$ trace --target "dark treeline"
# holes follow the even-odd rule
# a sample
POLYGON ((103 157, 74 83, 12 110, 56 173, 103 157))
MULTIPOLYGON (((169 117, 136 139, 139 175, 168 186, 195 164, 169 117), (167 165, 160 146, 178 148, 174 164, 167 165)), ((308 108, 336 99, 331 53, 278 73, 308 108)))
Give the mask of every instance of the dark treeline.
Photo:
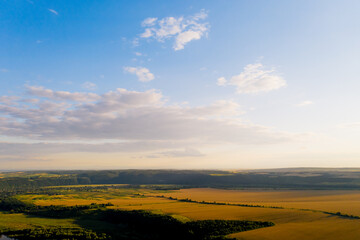
POLYGON ((87 178, 83 178, 79 176, 73 175, 69 176, 65 175, 64 176, 54 177, 44 177, 40 176, 28 177, 18 177, 0 178, 0 192, 10 192, 15 193, 21 191, 25 189, 30 190, 34 190, 40 188, 38 187, 51 186, 71 185, 82 184, 90 184, 87 178))
POLYGON ((155 197, 164 198, 181 202, 185 202, 201 204, 210 205, 220 205, 235 206, 244 207, 263 208, 267 208, 280 209, 284 209, 284 207, 274 206, 256 205, 252 204, 248 204, 230 203, 219 202, 213 201, 214 202, 202 201, 198 201, 187 198, 183 199, 180 199, 172 197, 166 197, 162 195, 163 196, 153 196, 155 197))
POLYGON ((14 198, 5 198, 0 200, 0 210, 20 213, 21 212, 30 215, 51 218, 71 218, 75 219, 77 224, 83 228, 79 229, 68 229, 64 228, 44 229, 39 228, 35 229, 25 229, 21 231, 9 231, 4 234, 19 239, 62 239, 93 239, 156 239, 160 240, 164 239, 184 240, 182 239, 195 240, 218 239, 225 239, 225 235, 237 232, 245 231, 259 228, 273 226, 274 224, 270 222, 227 220, 211 220, 182 222, 170 216, 157 214, 142 210, 131 210, 131 211, 111 209, 107 209, 108 204, 96 204, 66 207, 62 206, 38 206, 22 202, 14 198))
POLYGON ((5 177, 0 179, 0 191, 10 191, 15 192, 24 189, 35 189, 39 187, 48 186, 73 185, 80 184, 130 184, 134 185, 145 184, 163 184, 179 185, 185 187, 204 187, 227 188, 280 188, 303 189, 360 189, 360 172, 345 172, 338 171, 326 172, 322 171, 316 172, 313 171, 309 172, 304 171, 295 173, 282 171, 276 172, 242 172, 234 173, 223 171, 177 170, 102 170, 100 171, 49 171, 46 173, 58 174, 58 177, 35 176, 31 177, 13 177, 9 178, 5 177))
POLYGON ((84 229, 76 228, 64 228, 58 227, 56 228, 47 228, 49 229, 41 228, 27 229, 14 231, 10 231, 6 232, 8 237, 13 238, 20 240, 50 240, 101 240, 112 239, 104 233, 97 233, 93 231, 84 229))

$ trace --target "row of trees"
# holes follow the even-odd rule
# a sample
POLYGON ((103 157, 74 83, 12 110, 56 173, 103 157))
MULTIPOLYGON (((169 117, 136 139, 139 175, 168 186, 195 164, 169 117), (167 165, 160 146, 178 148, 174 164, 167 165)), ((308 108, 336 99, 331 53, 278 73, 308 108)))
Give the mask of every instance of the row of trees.
POLYGON ((50 240, 48 239, 55 240, 100 240, 111 239, 111 236, 109 236, 104 233, 97 233, 93 231, 85 229, 77 228, 67 228, 56 227, 52 228, 40 228, 28 229, 16 231, 10 231, 5 234, 9 237, 14 238, 21 240, 50 240))
POLYGON ((53 186, 83 184, 131 184, 135 185, 146 184, 150 184, 162 189, 165 187, 158 184, 198 187, 237 188, 282 188, 305 189, 359 189, 360 187, 359 173, 351 172, 352 176, 345 172, 311 172, 316 174, 309 175, 307 171, 299 172, 295 175, 290 172, 268 172, 264 173, 248 172, 231 173, 223 171, 169 170, 105 170, 101 171, 53 171, 47 172, 58 176, 47 176, 15 177, 5 177, 0 179, 0 191, 15 191, 23 189, 35 189, 42 186, 53 186))

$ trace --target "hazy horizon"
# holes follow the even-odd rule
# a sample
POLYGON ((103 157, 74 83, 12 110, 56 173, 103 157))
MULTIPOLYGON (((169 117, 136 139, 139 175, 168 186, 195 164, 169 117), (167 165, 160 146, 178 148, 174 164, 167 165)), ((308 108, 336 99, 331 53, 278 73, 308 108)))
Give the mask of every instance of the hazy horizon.
POLYGON ((352 0, 342 1, 218 1, 100 1, 82 2, 65 0, 47 1, 0 1, 0 169, 8 170, 167 169, 238 169, 319 168, 360 168, 360 115, 359 109, 360 70, 358 62, 360 52, 359 1, 352 0))

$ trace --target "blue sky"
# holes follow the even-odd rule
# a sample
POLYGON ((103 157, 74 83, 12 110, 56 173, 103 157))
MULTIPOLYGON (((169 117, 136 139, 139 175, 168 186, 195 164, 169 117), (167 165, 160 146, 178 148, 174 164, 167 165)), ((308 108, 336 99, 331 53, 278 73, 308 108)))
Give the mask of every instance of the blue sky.
POLYGON ((360 152, 357 145, 360 135, 359 90, 360 86, 358 61, 360 53, 359 1, 130 1, 2 1, 0 3, 0 145, 0 161, 5 168, 16 169, 20 162, 25 169, 40 165, 44 169, 61 168, 237 168, 340 166, 359 167, 360 152))

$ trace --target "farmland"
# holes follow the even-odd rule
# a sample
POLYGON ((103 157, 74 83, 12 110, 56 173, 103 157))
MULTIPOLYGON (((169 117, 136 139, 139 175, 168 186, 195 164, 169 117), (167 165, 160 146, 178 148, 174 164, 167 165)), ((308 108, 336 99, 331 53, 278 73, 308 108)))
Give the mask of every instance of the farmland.
POLYGON ((343 213, 355 215, 360 212, 360 191, 350 191, 326 190, 322 191, 306 190, 289 190, 285 191, 273 190, 239 190, 205 189, 199 188, 175 190, 155 190, 143 188, 133 188, 108 185, 104 188, 95 187, 62 187, 52 188, 53 194, 29 194, 17 195, 18 200, 42 206, 56 205, 67 206, 84 205, 94 203, 100 204, 111 203, 110 209, 135 210, 147 210, 153 213, 172 216, 183 221, 216 219, 229 220, 269 221, 276 224, 272 227, 232 234, 231 236, 240 239, 339 239, 350 239, 360 234, 359 226, 360 220, 327 214, 323 212, 335 213, 339 211, 343 213), (200 202, 204 201, 208 203, 226 203, 230 205, 207 204, 178 201, 182 199, 189 199, 200 202), (236 204, 247 204, 251 206, 264 206, 262 207, 250 207, 236 206, 236 204))
MULTIPOLYGON (((123 178, 124 172, 108 172, 81 173, 76 172, 62 173, 4 173, 2 180, 6 187, 15 190, 1 192, 4 197, 14 203, 14 208, 2 209, 0 221, 0 232, 13 231, 24 229, 37 232, 56 231, 60 234, 79 234, 83 236, 95 236, 99 239, 128 239, 132 236, 136 239, 143 239, 146 234, 161 239, 168 239, 170 233, 165 231, 162 227, 171 223, 175 232, 183 228, 177 235, 184 237, 191 228, 205 225, 205 229, 214 229, 213 224, 219 227, 218 239, 228 238, 245 239, 353 239, 360 235, 360 191, 355 187, 358 183, 358 170, 329 173, 315 172, 281 172, 269 173, 271 177, 286 178, 290 175, 293 182, 298 184, 298 188, 287 188, 291 182, 284 183, 277 188, 259 188, 266 183, 254 180, 265 179, 268 173, 206 172, 177 172, 171 175, 166 172, 132 171, 127 172, 129 180, 123 178), (142 222, 146 225, 135 225, 130 228, 122 227, 122 235, 118 234, 116 226, 127 223, 117 218, 111 222, 106 222, 107 216, 130 214, 137 222, 142 222), (240 184, 234 181, 222 188, 214 186, 213 178, 220 178, 225 183, 224 178, 233 178, 237 176, 241 178, 247 177, 245 184, 258 183, 256 188, 239 188, 240 184), (307 186, 309 179, 318 178, 317 186, 321 188, 316 190, 307 186), (156 219, 160 225, 153 225, 150 229, 145 227, 150 219, 156 219), (184 184, 186 180, 185 175, 192 176, 194 185, 184 184), (348 184, 349 190, 338 190, 338 184, 348 184), (204 178, 210 179, 205 188, 199 181, 204 178), (93 184, 82 183, 75 184, 86 177, 93 184), (226 230, 219 226, 233 226, 226 230), (332 189, 323 179, 332 183, 332 189), (70 180, 71 185, 63 185, 70 180), (143 230, 143 235, 135 235, 143 230), (158 184, 160 180, 167 183, 158 184), (156 236, 160 232, 164 233, 160 236, 156 236), (143 180, 137 180, 136 176, 143 180)), ((207 239, 211 236, 202 236, 194 234, 194 239, 207 239)), ((91 238, 73 238, 77 239, 93 239, 91 238)))

